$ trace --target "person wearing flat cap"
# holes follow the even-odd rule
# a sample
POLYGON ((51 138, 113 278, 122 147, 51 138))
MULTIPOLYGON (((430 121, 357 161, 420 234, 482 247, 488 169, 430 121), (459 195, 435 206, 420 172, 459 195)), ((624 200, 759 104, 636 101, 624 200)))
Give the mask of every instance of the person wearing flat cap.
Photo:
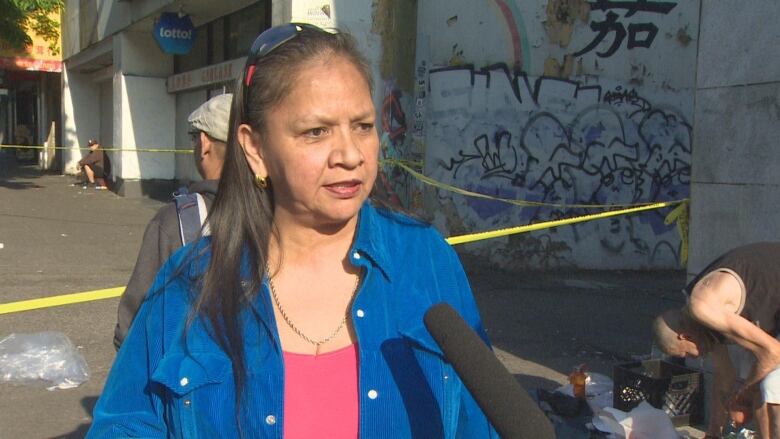
MULTIPOLYGON (((180 215, 181 205, 177 211, 177 203, 172 201, 160 209, 147 226, 134 270, 118 306, 118 318, 114 336, 114 345, 118 349, 126 336, 135 317, 158 271, 169 256, 182 246, 185 239, 180 215)), ((190 183, 186 189, 180 189, 179 193, 198 194, 198 199, 202 201, 206 210, 210 209, 216 193, 224 162, 228 131, 229 118, 233 94, 222 94, 208 100, 189 115, 188 119, 195 163, 197 169, 203 180, 190 183)))

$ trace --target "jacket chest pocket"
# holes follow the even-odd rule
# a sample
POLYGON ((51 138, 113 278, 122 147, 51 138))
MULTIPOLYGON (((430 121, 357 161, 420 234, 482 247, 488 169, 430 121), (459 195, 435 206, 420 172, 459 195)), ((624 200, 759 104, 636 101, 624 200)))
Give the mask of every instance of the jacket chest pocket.
MULTIPOLYGON (((421 325, 416 325, 405 328, 400 331, 410 358, 414 360, 418 369, 424 376, 427 383, 427 387, 435 398, 440 415, 440 423, 435 432, 426 432, 427 437, 438 437, 449 438, 454 437, 457 425, 460 407, 460 394, 462 390, 462 384, 451 365, 446 360, 443 353, 430 335, 426 328, 421 325)), ((426 422, 431 428, 431 419, 427 418, 426 422)))
POLYGON ((211 438, 230 437, 236 427, 225 422, 234 419, 234 394, 231 361, 222 353, 172 353, 164 356, 152 376, 152 380, 163 387, 164 415, 172 436, 188 439, 195 438, 211 438))

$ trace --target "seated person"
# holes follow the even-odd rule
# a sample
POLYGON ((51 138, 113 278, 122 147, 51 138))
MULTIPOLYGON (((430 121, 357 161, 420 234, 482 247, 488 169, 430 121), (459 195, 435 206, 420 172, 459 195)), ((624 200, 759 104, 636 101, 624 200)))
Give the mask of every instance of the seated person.
POLYGON ((106 159, 98 141, 94 139, 89 139, 88 144, 90 152, 78 162, 78 168, 85 174, 85 179, 82 184, 82 189, 87 189, 89 185, 94 185, 95 190, 107 189, 102 179, 106 176, 105 169, 105 163, 106 159), (96 178, 101 181, 96 183, 96 178))

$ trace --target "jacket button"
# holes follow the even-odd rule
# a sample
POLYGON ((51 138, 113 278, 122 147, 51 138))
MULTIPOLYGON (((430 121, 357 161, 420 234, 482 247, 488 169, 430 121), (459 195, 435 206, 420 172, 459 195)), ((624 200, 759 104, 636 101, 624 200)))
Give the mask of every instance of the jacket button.
POLYGON ((356 259, 356 260, 361 258, 361 254, 360 256, 359 252, 355 251, 353 254, 353 258, 356 259))
POLYGON ((183 377, 182 379, 181 377, 180 384, 183 388, 184 387, 188 385, 189 381, 187 377, 183 377))
POLYGON ((274 415, 268 415, 265 419, 266 424, 269 425, 275 425, 276 421, 276 419, 274 415))
POLYGON ((365 316, 365 312, 361 309, 358 309, 356 312, 356 316, 360 318, 364 317, 365 316))
POLYGON ((372 389, 370 390, 369 390, 367 394, 369 399, 373 400, 377 398, 378 397, 378 393, 376 390, 372 389))
POLYGON ((184 403, 185 408, 189 408, 191 405, 191 400, 187 399, 188 400, 184 400, 183 405, 184 403))

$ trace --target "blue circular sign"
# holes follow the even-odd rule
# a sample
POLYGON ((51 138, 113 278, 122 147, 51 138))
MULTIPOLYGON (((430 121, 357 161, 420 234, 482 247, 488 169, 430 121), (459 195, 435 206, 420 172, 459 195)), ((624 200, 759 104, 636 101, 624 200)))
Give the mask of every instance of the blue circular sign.
POLYGON ((154 36, 163 52, 169 54, 176 54, 180 55, 189 53, 193 46, 197 32, 188 14, 180 17, 177 13, 163 12, 154 28, 154 36))

